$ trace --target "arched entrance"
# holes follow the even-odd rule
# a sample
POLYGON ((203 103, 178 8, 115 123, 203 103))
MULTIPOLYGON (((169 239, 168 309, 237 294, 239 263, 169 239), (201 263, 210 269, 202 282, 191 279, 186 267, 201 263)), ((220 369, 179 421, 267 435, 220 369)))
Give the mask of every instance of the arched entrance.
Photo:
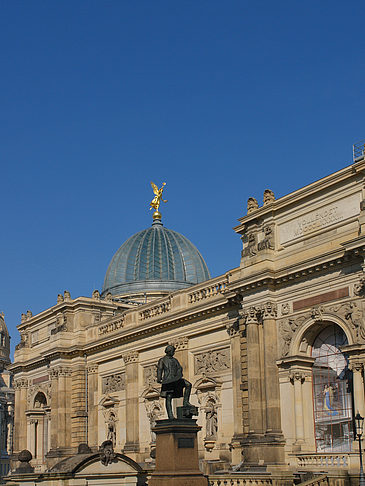
POLYGON ((347 356, 341 351, 341 347, 349 343, 343 330, 336 324, 329 324, 319 332, 313 342, 311 355, 315 360, 313 366, 313 400, 315 439, 317 452, 350 452, 353 440, 353 424, 352 373, 349 369, 347 356))

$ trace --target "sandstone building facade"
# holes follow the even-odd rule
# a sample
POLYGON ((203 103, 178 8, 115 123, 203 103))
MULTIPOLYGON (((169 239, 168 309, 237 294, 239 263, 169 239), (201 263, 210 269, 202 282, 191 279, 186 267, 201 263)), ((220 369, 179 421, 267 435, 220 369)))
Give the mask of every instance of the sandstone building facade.
POLYGON ((234 229, 243 242, 240 266, 211 280, 203 258, 185 237, 164 227, 158 218, 149 229, 133 235, 115 255, 108 270, 102 292, 95 291, 91 297, 72 298, 68 292, 59 296, 54 306, 37 315, 23 315, 19 330, 21 338, 14 358, 15 408, 14 453, 27 449, 34 455, 31 464, 36 474, 54 470, 61 461, 76 455, 80 444, 87 444, 94 454, 104 440, 111 440, 116 452, 129 458, 146 471, 153 469, 155 436, 151 428, 158 419, 166 416, 156 379, 156 365, 167 344, 173 344, 186 377, 193 385, 192 402, 199 407, 198 423, 201 427, 199 449, 202 468, 208 475, 219 469, 234 472, 261 467, 269 482, 279 475, 291 484, 296 473, 319 472, 345 477, 358 474, 358 458, 353 429, 354 413, 365 414, 364 385, 365 335, 364 306, 365 278, 365 160, 361 158, 352 165, 277 200, 271 191, 265 191, 263 205, 250 197, 247 213, 234 229))

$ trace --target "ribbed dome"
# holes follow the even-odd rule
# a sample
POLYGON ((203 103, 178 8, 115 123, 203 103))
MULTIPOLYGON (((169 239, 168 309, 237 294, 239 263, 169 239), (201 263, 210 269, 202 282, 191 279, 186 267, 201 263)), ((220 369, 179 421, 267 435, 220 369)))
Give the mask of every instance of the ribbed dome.
POLYGON ((135 293, 160 291, 164 292, 182 289, 211 278, 206 263, 197 249, 186 237, 174 231, 165 228, 160 220, 155 220, 151 227, 135 234, 126 241, 115 254, 109 266, 104 280, 103 295, 110 292, 114 295, 126 295, 135 293))

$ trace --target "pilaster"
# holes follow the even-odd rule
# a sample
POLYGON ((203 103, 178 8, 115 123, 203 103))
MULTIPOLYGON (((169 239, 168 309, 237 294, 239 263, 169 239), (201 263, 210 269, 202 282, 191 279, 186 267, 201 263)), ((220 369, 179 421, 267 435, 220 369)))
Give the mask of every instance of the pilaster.
POLYGON ((98 447, 98 411, 96 402, 98 390, 98 364, 90 364, 87 369, 88 373, 88 443, 90 447, 98 447))
POLYGON ((269 301, 261 306, 261 315, 263 322, 264 348, 264 374, 265 378, 266 416, 266 433, 282 436, 280 410, 280 396, 278 370, 276 363, 278 354, 277 343, 277 331, 276 327, 277 307, 275 303, 269 301))
POLYGON ((232 463, 239 463, 241 460, 241 447, 240 440, 243 434, 243 417, 241 383, 242 379, 241 374, 241 362, 240 329, 240 319, 236 317, 236 319, 229 321, 226 325, 227 332, 230 337, 231 354, 232 364, 232 378, 233 400, 233 410, 234 432, 231 442, 232 446, 232 463))
POLYGON ((139 452, 139 407, 138 384, 138 370, 139 362, 138 364, 139 355, 137 351, 132 351, 125 354, 123 357, 126 369, 126 425, 127 423, 126 432, 126 442, 124 448, 125 452, 139 452))

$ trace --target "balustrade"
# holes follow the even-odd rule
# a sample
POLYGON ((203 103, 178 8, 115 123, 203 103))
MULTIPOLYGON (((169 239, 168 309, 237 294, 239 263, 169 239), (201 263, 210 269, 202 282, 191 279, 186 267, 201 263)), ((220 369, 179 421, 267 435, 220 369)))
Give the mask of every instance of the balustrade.
POLYGON ((219 281, 212 284, 206 287, 197 290, 193 292, 188 295, 188 303, 194 303, 212 297, 224 292, 227 284, 226 280, 222 280, 224 281, 219 281))

